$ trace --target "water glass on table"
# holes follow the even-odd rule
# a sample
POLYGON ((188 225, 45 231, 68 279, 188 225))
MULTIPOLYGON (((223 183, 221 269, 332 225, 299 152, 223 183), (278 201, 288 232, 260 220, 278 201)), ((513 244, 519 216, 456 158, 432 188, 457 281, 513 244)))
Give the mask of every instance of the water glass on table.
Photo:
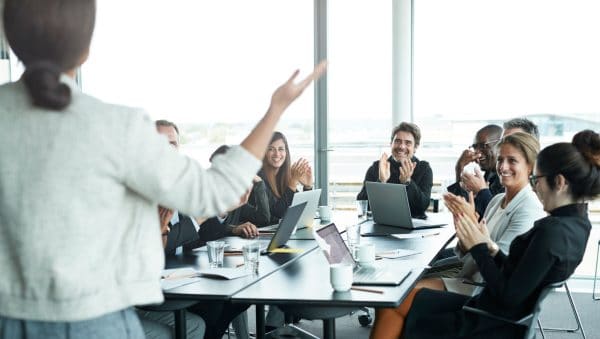
POLYGON ((253 276, 257 276, 259 272, 260 247, 259 242, 253 242, 246 244, 242 247, 242 251, 244 259, 244 264, 246 271, 252 273, 253 276))
POLYGON ((209 241, 205 244, 207 244, 207 249, 210 267, 213 268, 219 267, 223 267, 224 249, 227 244, 223 241, 209 241))
POLYGON ((357 225, 351 225, 347 226, 346 231, 346 238, 349 249, 354 259, 355 257, 356 260, 356 253, 357 247, 360 243, 360 224, 355 224, 357 225))
POLYGON ((356 200, 358 216, 359 220, 366 219, 367 217, 368 204, 368 200, 356 200))

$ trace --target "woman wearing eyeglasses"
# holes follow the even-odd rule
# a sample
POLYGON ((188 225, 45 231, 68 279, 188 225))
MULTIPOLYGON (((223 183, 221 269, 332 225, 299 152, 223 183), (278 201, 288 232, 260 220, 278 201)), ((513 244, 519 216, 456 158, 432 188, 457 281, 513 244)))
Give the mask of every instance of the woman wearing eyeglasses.
POLYGON ((533 187, 548 216, 536 221, 531 229, 513 240, 508 255, 491 239, 486 227, 463 209, 455 220, 457 236, 465 250, 471 254, 486 283, 481 293, 473 297, 424 288, 413 290, 407 299, 411 300, 412 304, 397 312, 395 318, 387 317, 387 331, 373 330, 371 338, 467 338, 503 338, 522 337, 525 328, 463 311, 463 305, 472 306, 508 319, 517 319, 530 313, 539 296, 541 289, 551 283, 567 280, 582 260, 591 227, 588 217, 586 200, 593 199, 600 195, 600 136, 595 132, 587 130, 576 134, 572 143, 560 143, 549 146, 539 153, 534 173, 531 177, 533 187))
MULTIPOLYGON (((496 169, 501 185, 505 188, 505 192, 497 194, 489 203, 485 210, 482 220, 492 238, 504 252, 508 252, 510 243, 514 238, 530 229, 535 221, 545 215, 541 204, 528 184, 528 178, 532 174, 536 157, 539 150, 539 142, 529 134, 517 133, 498 141, 496 169)), ((471 296, 476 290, 476 285, 463 283, 464 280, 479 282, 483 281, 473 258, 459 241, 454 250, 457 257, 462 263, 462 268, 455 277, 436 277, 423 279, 417 283, 416 288, 427 288, 458 293, 471 296)), ((463 198, 448 192, 444 197, 447 206, 456 219, 463 212, 479 220, 474 206, 472 192, 470 196, 470 202, 466 202, 463 198)), ((394 311, 394 309, 382 309, 377 312, 380 317, 385 317, 385 313, 394 311)))

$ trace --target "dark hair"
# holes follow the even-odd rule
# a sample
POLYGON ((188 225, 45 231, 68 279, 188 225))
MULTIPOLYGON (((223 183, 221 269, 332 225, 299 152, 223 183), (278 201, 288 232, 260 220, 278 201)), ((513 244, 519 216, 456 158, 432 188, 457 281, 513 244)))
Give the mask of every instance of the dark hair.
POLYGON ((532 135, 539 140, 539 131, 537 125, 531 121, 525 118, 515 118, 504 122, 503 127, 505 129, 513 129, 517 128, 521 129, 525 132, 532 135))
MULTIPOLYGON (((280 167, 275 179, 275 186, 276 192, 274 192, 277 197, 280 197, 288 186, 291 174, 290 172, 291 168, 291 164, 289 148, 287 140, 285 136, 281 132, 275 131, 269 143, 269 145, 278 140, 282 140, 285 146, 286 157, 282 166, 280 167)), ((263 159, 263 169, 268 165, 267 158, 267 152, 263 159)))
POLYGON ((489 136, 500 138, 500 137, 502 133, 502 129, 503 128, 498 125, 493 124, 489 124, 477 131, 476 136, 478 136, 484 133, 485 133, 489 136))
POLYGON ((225 154, 230 148, 230 146, 226 145, 221 145, 213 152, 209 158, 209 161, 212 162, 213 158, 217 155, 221 154, 225 154))
POLYGON ((415 124, 406 122, 402 122, 392 130, 391 139, 390 143, 391 142, 393 142, 394 138, 397 133, 401 131, 411 133, 413 136, 415 140, 415 146, 418 146, 420 144, 421 134, 419 127, 415 124))
POLYGON ((172 122, 167 120, 162 119, 160 120, 156 120, 155 123, 157 129, 162 126, 163 127, 173 127, 179 136, 179 130, 176 124, 172 122))
POLYGON ((540 152, 538 156, 537 165, 538 170, 541 174, 546 176, 547 183, 551 189, 555 189, 555 177, 561 173, 569 183, 570 190, 573 198, 578 200, 588 198, 592 199, 600 195, 600 136, 596 132, 589 130, 585 130, 576 134, 573 138, 572 143, 557 143, 547 147, 540 152))
POLYGON ((32 98, 34 105, 44 108, 55 110, 63 110, 71 101, 71 90, 66 84, 60 82, 61 73, 79 66, 82 58, 89 49, 95 22, 95 13, 96 9, 95 0, 54 0, 50 1, 34 0, 5 0, 3 18, 5 34, 11 48, 26 68, 22 78, 32 98))

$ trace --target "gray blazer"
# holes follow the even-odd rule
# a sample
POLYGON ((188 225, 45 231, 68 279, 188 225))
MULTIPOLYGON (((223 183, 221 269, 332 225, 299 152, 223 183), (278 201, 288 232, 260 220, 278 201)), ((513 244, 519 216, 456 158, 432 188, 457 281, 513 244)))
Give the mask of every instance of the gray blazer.
MULTIPOLYGON (((504 215, 498 220, 494 229, 490 232, 490 236, 493 241, 497 243, 500 249, 507 254, 512 240, 519 235, 524 233, 533 227, 534 221, 540 219, 546 215, 538 198, 529 185, 526 185, 512 200, 506 207, 504 211, 504 215)), ((459 280, 466 278, 476 281, 482 281, 478 268, 476 263, 469 253, 463 253, 457 245, 454 250, 458 257, 463 263, 463 267, 458 276, 459 280)), ((501 205, 506 193, 500 193, 491 200, 486 209, 484 215, 485 220, 489 220, 497 213, 501 212, 501 205)), ((460 292, 460 288, 456 290, 453 283, 448 279, 444 279, 446 287, 449 291, 455 291, 460 292)))

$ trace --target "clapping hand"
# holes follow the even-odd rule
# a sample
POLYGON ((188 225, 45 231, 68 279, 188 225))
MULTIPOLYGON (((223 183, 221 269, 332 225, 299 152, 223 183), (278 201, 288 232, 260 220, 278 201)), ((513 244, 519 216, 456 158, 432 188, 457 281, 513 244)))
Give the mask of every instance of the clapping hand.
POLYGON ((494 256, 498 251, 498 246, 491 239, 484 219, 479 223, 473 221, 473 219, 464 215, 459 215, 455 220, 456 233, 462 247, 467 251, 478 244, 485 243, 492 256, 494 256))
POLYGON ((385 183, 389 180, 390 176, 390 163, 388 160, 388 155, 384 152, 381 157, 379 163, 379 181, 383 183, 385 183))
POLYGON ((463 173, 461 176, 461 180, 463 184, 463 187, 466 191, 473 192, 476 194, 481 190, 488 187, 488 185, 483 176, 483 174, 477 167, 475 170, 475 174, 467 173, 463 173))
POLYGON ((474 151, 471 149, 467 149, 465 150, 464 150, 457 162, 457 163, 455 167, 456 177, 456 181, 459 182, 460 178, 465 166, 470 163, 477 160, 481 155, 481 153, 479 152, 474 151))
POLYGON ((306 159, 301 158, 296 163, 300 163, 301 169, 301 175, 299 178, 299 182, 305 187, 312 187, 313 185, 312 169, 309 163, 306 159))
POLYGON ((460 215, 466 216, 470 218, 475 222, 480 218, 475 210, 473 194, 472 192, 469 192, 468 201, 466 201, 463 197, 455 195, 448 192, 443 195, 444 202, 445 204, 456 219, 460 215))
POLYGON ((399 175, 399 179, 400 183, 405 183, 409 182, 416 166, 416 162, 412 162, 409 158, 403 158, 399 161, 401 165, 399 169, 400 174, 399 175))

